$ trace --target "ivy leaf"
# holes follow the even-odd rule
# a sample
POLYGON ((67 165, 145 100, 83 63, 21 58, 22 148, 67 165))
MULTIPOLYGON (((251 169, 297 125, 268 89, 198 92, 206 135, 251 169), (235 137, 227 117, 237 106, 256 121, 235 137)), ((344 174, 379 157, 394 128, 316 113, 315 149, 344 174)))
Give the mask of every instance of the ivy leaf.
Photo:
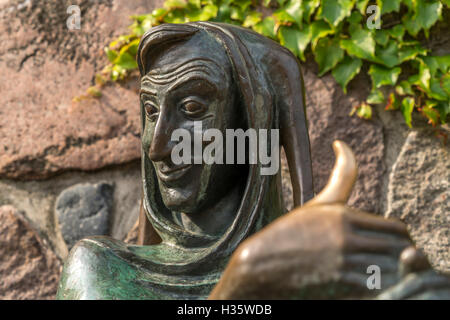
POLYGON ((218 12, 218 7, 214 5, 211 4, 205 5, 202 10, 202 15, 201 13, 200 21, 206 21, 216 17, 218 12))
POLYGON ((231 1, 230 2, 234 3, 232 4, 237 6, 243 11, 245 11, 252 3, 252 1, 250 0, 235 0, 231 1))
POLYGON ((87 89, 87 93, 91 96, 96 98, 100 98, 102 95, 101 91, 96 87, 94 86, 92 86, 87 89))
POLYGON ((379 44, 383 46, 385 46, 388 44, 389 40, 389 34, 387 30, 380 29, 375 31, 375 41, 379 44))
POLYGON ((441 79, 440 82, 441 86, 443 89, 447 94, 450 98, 450 73, 446 73, 441 79))
POLYGON ((302 27, 303 11, 302 5, 302 1, 300 0, 291 0, 287 6, 286 5, 285 11, 293 20, 299 27, 302 27))
POLYGON ((134 20, 136 22, 141 23, 146 19, 147 19, 149 15, 148 14, 145 14, 141 15, 132 15, 130 18, 134 20))
POLYGON ((445 74, 449 69, 450 71, 450 55, 445 55, 443 56, 431 56, 423 57, 424 63, 429 66, 432 75, 435 75, 438 69, 439 70, 445 74))
POLYGON ((194 8, 190 8, 192 9, 186 11, 185 14, 186 17, 188 22, 197 21, 201 20, 200 19, 201 11, 202 13, 201 9, 194 8))
POLYGON ((280 26, 279 32, 280 44, 286 47, 303 61, 305 61, 304 52, 310 41, 311 37, 311 33, 309 27, 302 30, 298 30, 297 28, 292 27, 280 26))
POLYGON ((416 19, 418 20, 414 21, 419 24, 423 29, 429 29, 438 19, 441 14, 442 6, 439 0, 434 1, 418 0, 413 1, 415 5, 416 19))
POLYGON ((439 66, 439 69, 444 73, 450 71, 450 55, 447 55, 443 56, 437 56, 435 57, 439 66))
POLYGON ((399 50, 398 55, 400 63, 410 60, 416 59, 415 58, 419 55, 425 55, 427 54, 427 50, 423 48, 419 45, 403 45, 399 50))
POLYGON ((350 16, 353 7, 356 1, 353 0, 323 0, 319 9, 319 17, 325 19, 331 26, 335 27, 346 17, 350 16))
POLYGON ((238 7, 232 6, 230 8, 230 18, 234 20, 241 21, 245 20, 244 19, 244 14, 243 10, 238 7))
POLYGON ((320 0, 303 0, 302 3, 303 19, 309 23, 311 20, 310 18, 320 4, 320 0))
POLYGON ((379 90, 377 89, 373 89, 375 90, 372 90, 367 99, 367 103, 372 104, 381 104, 385 102, 385 98, 383 93, 379 90))
POLYGON ((216 17, 217 20, 220 21, 227 22, 231 21, 230 14, 230 6, 226 3, 222 3, 218 8, 218 13, 216 17))
POLYGON ((400 63, 398 56, 397 42, 391 40, 386 48, 377 48, 376 58, 384 65, 388 67, 388 68, 392 68, 400 63))
POLYGON ((427 50, 416 44, 410 45, 403 45, 398 50, 398 44, 395 40, 390 40, 388 46, 385 48, 377 48, 376 53, 376 62, 379 62, 390 68, 399 64, 406 61, 415 59, 419 55, 427 55, 427 50))
POLYGON ((350 55, 358 57, 358 58, 371 60, 374 59, 375 49, 375 42, 370 31, 361 28, 357 28, 359 29, 354 29, 351 33, 351 39, 345 39, 341 40, 340 44, 342 48, 346 50, 350 55))
POLYGON ((396 93, 402 96, 407 95, 414 95, 414 93, 411 87, 411 84, 407 81, 403 80, 395 87, 396 93))
POLYGON ((110 43, 109 46, 110 49, 115 49, 120 48, 123 44, 128 43, 133 37, 134 39, 134 35, 128 35, 124 36, 121 36, 119 37, 115 40, 110 43))
POLYGON ((312 49, 314 50, 317 43, 319 39, 324 37, 334 32, 332 28, 324 21, 323 20, 319 20, 314 22, 311 24, 311 39, 312 49))
POLYGON ((377 0, 377 4, 381 9, 381 15, 392 12, 398 12, 400 8, 400 6, 401 0, 377 0))
POLYGON ((359 25, 363 17, 358 11, 353 11, 349 18, 347 20, 350 24, 357 25, 359 25))
POLYGON ((402 21, 408 31, 412 36, 416 36, 418 32, 422 29, 428 30, 438 19, 441 15, 442 7, 442 3, 437 0, 433 1, 419 0, 413 0, 413 7, 414 13, 412 14, 411 12, 403 17, 402 21))
POLYGON ((353 58, 346 56, 342 62, 341 62, 333 69, 332 74, 335 79, 339 85, 343 88, 344 93, 347 93, 346 85, 359 73, 362 65, 362 61, 357 58, 353 58))
POLYGON ((364 102, 362 104, 353 108, 349 115, 351 116, 356 113, 358 117, 368 120, 372 118, 372 109, 370 105, 364 102))
POLYGON ((448 117, 450 114, 450 99, 449 101, 443 102, 439 102, 436 108, 439 112, 441 120, 441 123, 445 124, 448 117))
POLYGON ((441 101, 448 101, 450 96, 446 91, 445 89, 449 90, 450 88, 448 88, 449 82, 447 79, 447 88, 444 87, 445 83, 445 82, 435 78, 431 78, 430 81, 430 89, 426 91, 427 95, 432 98, 441 101))
POLYGON ((381 66, 375 65, 371 65, 369 71, 372 81, 372 87, 374 88, 378 88, 384 85, 395 85, 397 81, 398 77, 401 72, 401 68, 397 67, 393 69, 389 69, 381 66))
POLYGON ((431 72, 427 65, 423 64, 425 63, 420 63, 419 69, 419 73, 408 78, 408 81, 412 84, 419 86, 422 90, 427 91, 429 91, 430 87, 431 72))
POLYGON ((168 14, 164 16, 164 22, 169 23, 175 23, 173 24, 180 23, 185 23, 187 19, 187 16, 186 18, 183 10, 175 9, 177 10, 172 10, 167 13, 168 14))
POLYGON ((131 28, 131 32, 135 35, 139 37, 141 37, 145 32, 146 31, 141 24, 134 24, 129 28, 131 28))
POLYGON ((385 110, 394 110, 399 108, 399 103, 397 99, 396 98, 395 94, 393 92, 389 95, 388 100, 388 101, 385 107, 385 110))
POLYGON ((391 37, 395 39, 400 42, 401 41, 402 41, 405 30, 404 26, 400 24, 397 25, 392 28, 388 29, 387 30, 387 31, 391 37))
POLYGON ((262 20, 262 18, 261 20, 262 15, 261 13, 256 11, 251 11, 246 17, 243 23, 243 26, 246 27, 251 27, 255 25, 262 20))
POLYGON ((136 56, 140 40, 141 39, 135 39, 128 44, 122 47, 119 53, 119 55, 121 55, 125 52, 128 52, 131 56, 135 57, 136 56))
MULTIPOLYGON (((148 30, 153 26, 151 25, 156 25, 158 24, 160 19, 153 16, 153 14, 148 14, 144 15, 134 16, 130 17, 134 20, 134 23, 129 27, 131 30, 132 34, 138 37, 140 37, 148 30)), ((160 10, 161 11, 166 12, 165 8, 160 10)))
POLYGON ((356 6, 358 10, 359 10, 362 15, 366 15, 366 11, 367 5, 369 1, 370 0, 357 0, 356 2, 356 6))
POLYGON ((421 109, 422 114, 427 118, 429 123, 433 126, 435 126, 438 124, 440 115, 439 111, 434 108, 437 106, 437 102, 432 100, 427 100, 424 105, 421 109))
POLYGON ((276 39, 275 28, 275 21, 273 17, 266 17, 265 19, 253 26, 253 30, 265 36, 269 37, 273 39, 276 39))
POLYGON ((188 3, 184 0, 166 0, 164 3, 164 8, 168 9, 166 10, 182 9, 186 8, 188 3))
POLYGON ((126 70, 132 70, 137 68, 138 66, 135 57, 130 54, 131 53, 125 52, 121 52, 115 61, 114 64, 126 70))
POLYGON ((165 15, 166 13, 167 15, 167 10, 163 8, 158 8, 154 10, 153 10, 151 14, 154 18, 158 19, 165 15))
POLYGON ((412 10, 413 8, 413 4, 415 3, 412 3, 416 0, 403 0, 403 4, 407 6, 409 10, 412 10))
POLYGON ((406 124, 411 128, 412 128, 412 123, 411 125, 412 119, 411 115, 414 108, 415 103, 414 98, 410 97, 407 97, 403 99, 401 105, 401 111, 405 120, 406 124))
POLYGON ((103 75, 99 74, 96 74, 95 77, 95 84, 99 87, 101 87, 106 84, 107 80, 108 79, 105 79, 103 75))
POLYGON ((339 39, 337 38, 331 39, 327 38, 323 38, 319 40, 314 52, 315 59, 319 66, 319 77, 330 70, 338 64, 344 57, 344 51, 340 48, 339 43, 339 39))
POLYGON ((200 9, 188 10, 187 9, 186 16, 189 21, 206 21, 211 20, 211 19, 216 17, 218 13, 219 9, 218 7, 212 4, 209 4, 200 9))
POLYGON ((112 63, 114 63, 114 62, 118 56, 118 52, 116 50, 112 50, 107 47, 104 49, 109 61, 112 63))
POLYGON ((201 0, 188 0, 188 3, 194 7, 200 9, 201 7, 201 0))
MULTIPOLYGON (((285 25, 289 25, 293 23, 297 23, 297 21, 288 13, 284 10, 283 9, 279 9, 273 13, 273 15, 277 21, 281 24, 285 25)), ((300 22, 301 24, 301 21, 300 22)))
POLYGON ((124 68, 117 64, 115 64, 112 69, 111 74, 111 78, 113 81, 117 81, 118 79, 122 79, 126 75, 126 71, 124 68))
POLYGON ((434 76, 436 73, 440 68, 438 62, 434 56, 426 56, 420 58, 422 59, 424 64, 425 64, 429 67, 431 75, 434 76))
POLYGON ((408 32, 411 35, 415 37, 419 32, 421 29, 421 25, 418 24, 414 19, 414 13, 411 11, 410 11, 402 17, 402 22, 405 28, 408 32))

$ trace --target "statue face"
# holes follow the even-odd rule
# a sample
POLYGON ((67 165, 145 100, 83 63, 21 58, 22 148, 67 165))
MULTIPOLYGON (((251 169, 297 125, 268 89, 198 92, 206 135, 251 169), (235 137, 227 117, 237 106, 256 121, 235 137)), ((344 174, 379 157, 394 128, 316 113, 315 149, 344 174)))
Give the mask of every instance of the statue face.
MULTIPOLYGON (((214 203, 228 192, 236 183, 237 177, 242 175, 243 166, 214 164, 194 164, 193 158, 190 164, 175 165, 171 158, 172 149, 179 142, 170 140, 174 129, 182 128, 190 131, 193 142, 194 121, 201 122, 203 131, 212 128, 220 130, 224 137, 226 128, 239 128, 243 118, 239 113, 236 91, 231 74, 231 64, 223 49, 216 40, 201 32, 187 41, 165 45, 149 55, 151 58, 149 72, 141 79, 141 101, 145 114, 145 122, 142 140, 144 155, 150 159, 155 169, 163 202, 170 210, 188 213, 194 213, 214 203)), ((210 142, 203 142, 203 148, 210 142)))

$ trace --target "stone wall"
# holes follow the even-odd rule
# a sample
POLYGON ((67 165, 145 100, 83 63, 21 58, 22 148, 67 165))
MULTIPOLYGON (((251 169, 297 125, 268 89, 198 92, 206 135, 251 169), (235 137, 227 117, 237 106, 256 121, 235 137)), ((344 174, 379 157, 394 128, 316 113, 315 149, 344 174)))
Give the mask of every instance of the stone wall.
MULTIPOLYGON (((93 84, 95 75, 106 62, 102 49, 112 38, 124 32, 129 24, 128 15, 148 12, 161 5, 162 0, 137 1, 101 0, 92 1, 2 0, 0 6, 0 67, 3 71, 0 75, 0 231, 0 299, 53 298, 61 266, 74 240, 93 234, 106 234, 118 239, 134 241, 141 194, 140 173, 139 115, 136 77, 125 83, 107 86, 101 98, 73 102, 71 98, 83 94, 88 86, 93 84), (66 29, 66 6, 79 3, 82 9, 82 27, 80 31, 66 29), (31 266, 30 259, 40 262, 31 266), (49 279, 43 282, 28 279, 49 279)), ((334 162, 334 156, 331 146, 333 140, 340 139, 348 143, 355 152, 360 168, 357 182, 348 204, 367 211, 401 219, 406 222, 413 238, 439 270, 450 271, 449 242, 449 198, 450 164, 448 143, 446 147, 417 119, 413 131, 404 126, 400 113, 377 110, 371 122, 348 116, 353 106, 361 102, 369 90, 369 82, 365 71, 350 83, 346 96, 330 75, 318 78, 316 64, 308 62, 303 69, 307 94, 307 108, 316 193, 324 187, 334 162)), ((292 195, 286 163, 283 157, 283 188, 287 207, 292 208, 292 195)))

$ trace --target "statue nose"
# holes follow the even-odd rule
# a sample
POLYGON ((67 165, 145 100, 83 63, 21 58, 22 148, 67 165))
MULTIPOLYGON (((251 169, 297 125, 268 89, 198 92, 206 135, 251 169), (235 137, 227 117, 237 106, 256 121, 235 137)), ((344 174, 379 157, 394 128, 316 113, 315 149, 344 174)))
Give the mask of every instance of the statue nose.
POLYGON ((174 144, 171 140, 171 134, 172 130, 170 128, 170 124, 166 121, 159 121, 162 119, 158 119, 155 129, 152 141, 150 145, 149 152, 149 156, 151 160, 155 162, 164 160, 170 157, 174 144))

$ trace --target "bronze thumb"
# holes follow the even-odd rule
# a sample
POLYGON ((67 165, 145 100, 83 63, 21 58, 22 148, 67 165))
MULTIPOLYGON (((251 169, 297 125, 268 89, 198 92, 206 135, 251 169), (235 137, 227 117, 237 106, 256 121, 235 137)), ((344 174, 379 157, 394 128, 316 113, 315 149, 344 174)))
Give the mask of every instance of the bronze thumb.
POLYGON ((336 158, 334 166, 328 181, 326 185, 318 195, 305 204, 305 206, 311 206, 321 204, 334 204, 338 203, 345 204, 350 196, 353 187, 356 180, 358 170, 355 157, 352 151, 348 145, 342 141, 336 140, 333 144, 333 148, 336 158))

